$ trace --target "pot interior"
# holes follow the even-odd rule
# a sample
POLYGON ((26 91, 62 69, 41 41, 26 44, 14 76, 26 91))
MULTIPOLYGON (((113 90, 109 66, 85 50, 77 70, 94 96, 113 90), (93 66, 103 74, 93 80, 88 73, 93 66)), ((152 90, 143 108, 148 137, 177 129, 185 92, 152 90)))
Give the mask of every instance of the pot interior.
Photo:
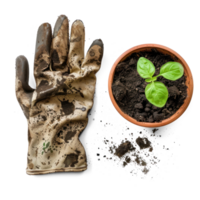
MULTIPOLYGON (((139 48, 130 52, 121 59, 118 63, 119 63, 123 61, 132 54, 135 53, 137 53, 143 51, 149 51, 149 53, 152 49, 156 49, 157 51, 167 55, 170 55, 174 60, 175 61, 181 63, 184 68, 184 74, 186 77, 187 94, 188 95, 190 95, 190 85, 191 79, 190 74, 191 74, 190 70, 188 71, 189 66, 187 69, 186 65, 187 65, 185 61, 184 61, 182 57, 174 55, 174 53, 172 53, 172 52, 162 48, 156 47, 142 47, 140 48, 139 48)), ((182 104, 181 108, 183 106, 182 104)))

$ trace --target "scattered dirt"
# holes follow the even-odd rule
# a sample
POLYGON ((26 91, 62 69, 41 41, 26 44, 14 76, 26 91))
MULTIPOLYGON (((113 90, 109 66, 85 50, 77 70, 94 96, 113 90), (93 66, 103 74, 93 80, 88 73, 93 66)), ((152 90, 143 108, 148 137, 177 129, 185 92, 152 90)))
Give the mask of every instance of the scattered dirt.
POLYGON ((147 138, 143 137, 143 138, 138 137, 136 140, 136 142, 140 148, 141 149, 149 148, 149 151, 152 151, 154 149, 151 147, 151 143, 147 138))
POLYGON ((115 155, 116 155, 120 158, 125 154, 130 151, 136 150, 135 149, 131 143, 130 141, 125 141, 127 142, 123 142, 116 148, 115 155))

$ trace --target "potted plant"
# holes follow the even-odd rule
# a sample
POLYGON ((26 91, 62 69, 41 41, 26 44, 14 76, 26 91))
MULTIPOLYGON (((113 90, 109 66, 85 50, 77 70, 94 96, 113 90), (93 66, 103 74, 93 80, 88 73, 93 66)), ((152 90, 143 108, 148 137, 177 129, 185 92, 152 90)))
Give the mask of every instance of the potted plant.
POLYGON ((108 84, 109 94, 113 105, 122 116, 129 121, 137 125, 145 127, 158 127, 166 125, 174 121, 182 115, 188 106, 191 100, 193 92, 193 80, 191 72, 188 65, 180 55, 171 49, 161 45, 153 44, 144 44, 132 48, 123 53, 115 62, 110 72, 108 84))

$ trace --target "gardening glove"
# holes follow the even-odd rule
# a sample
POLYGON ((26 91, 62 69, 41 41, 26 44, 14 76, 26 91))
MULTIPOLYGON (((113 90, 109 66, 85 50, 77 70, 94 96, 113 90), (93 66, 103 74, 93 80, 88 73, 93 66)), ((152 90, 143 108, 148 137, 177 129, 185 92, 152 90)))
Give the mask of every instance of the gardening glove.
POLYGON ((85 128, 88 122, 88 113, 93 105, 93 99, 95 90, 96 78, 95 74, 100 69, 103 52, 103 44, 100 39, 93 42, 84 59, 84 52, 85 30, 82 21, 78 20, 73 23, 71 29, 71 36, 69 42, 69 24, 67 16, 61 15, 58 19, 55 25, 53 35, 50 24, 44 23, 39 27, 37 35, 34 65, 34 75, 36 82, 36 90, 32 89, 28 84, 29 76, 29 68, 27 59, 23 56, 19 56, 16 60, 16 93, 17 99, 28 121, 28 139, 29 143, 28 150, 28 155, 27 174, 42 174, 65 171, 82 171, 87 169, 86 155, 83 147, 79 140, 79 135, 85 128))

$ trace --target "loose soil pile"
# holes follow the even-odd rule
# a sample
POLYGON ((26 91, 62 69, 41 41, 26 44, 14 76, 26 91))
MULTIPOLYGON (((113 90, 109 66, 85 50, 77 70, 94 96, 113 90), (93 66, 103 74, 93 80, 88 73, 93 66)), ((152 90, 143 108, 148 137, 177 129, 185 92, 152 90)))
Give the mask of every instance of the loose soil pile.
POLYGON ((158 77, 158 81, 163 82, 168 89, 169 95, 168 100, 166 104, 163 108, 159 108, 151 104, 146 98, 144 93, 146 85, 145 79, 141 78, 137 71, 137 62, 140 57, 144 57, 150 60, 154 65, 156 69, 154 76, 158 75, 160 71, 161 66, 167 62, 174 61, 171 56, 163 54, 154 49, 150 52, 143 52, 135 53, 131 55, 124 61, 118 64, 115 71, 112 87, 112 91, 116 101, 121 110, 125 113, 134 118, 138 121, 145 122, 159 122, 170 117, 183 105, 184 101, 187 96, 187 86, 185 85, 186 77, 184 76, 177 80, 173 81, 168 80, 163 77, 158 77))

